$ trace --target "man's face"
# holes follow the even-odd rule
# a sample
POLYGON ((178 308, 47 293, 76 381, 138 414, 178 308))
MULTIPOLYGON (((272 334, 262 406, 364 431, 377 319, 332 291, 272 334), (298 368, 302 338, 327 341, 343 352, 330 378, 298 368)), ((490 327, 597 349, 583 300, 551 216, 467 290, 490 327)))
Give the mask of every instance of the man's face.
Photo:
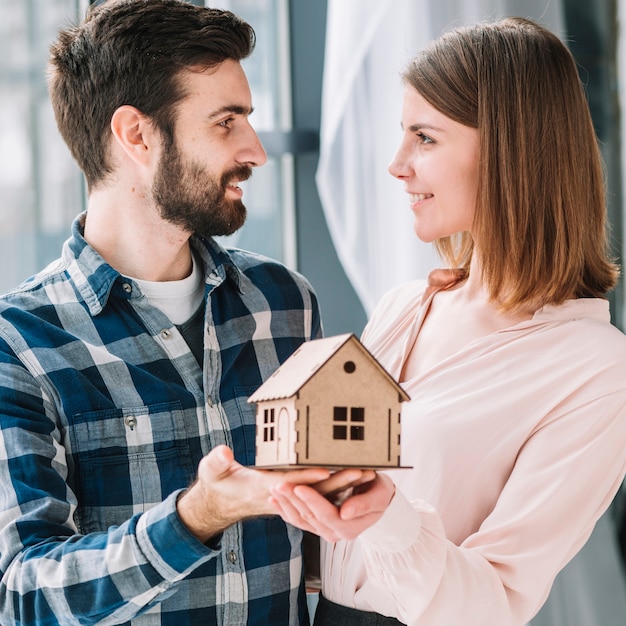
POLYGON ((153 185, 153 195, 159 209, 161 217, 189 232, 203 236, 226 235, 232 234, 243 225, 246 217, 246 209, 241 199, 227 197, 226 187, 236 181, 243 181, 251 176, 251 167, 243 165, 226 172, 221 176, 211 174, 199 162, 183 158, 176 144, 163 154, 153 185))
POLYGON ((250 91, 246 77, 238 61, 227 60, 218 67, 202 72, 186 72, 183 83, 188 95, 178 104, 175 124, 174 143, 170 146, 165 146, 153 181, 152 194, 162 218, 190 233, 206 236, 231 234, 243 225, 247 213, 241 198, 244 193, 237 184, 251 177, 253 167, 263 164, 266 160, 265 152, 247 119, 252 111, 250 91))

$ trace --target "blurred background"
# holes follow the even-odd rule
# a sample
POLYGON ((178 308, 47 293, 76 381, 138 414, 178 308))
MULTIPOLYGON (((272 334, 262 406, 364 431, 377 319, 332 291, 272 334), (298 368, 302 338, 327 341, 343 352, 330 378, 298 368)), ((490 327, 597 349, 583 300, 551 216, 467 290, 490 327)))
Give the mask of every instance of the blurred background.
MULTIPOLYGON (((405 192, 386 170, 400 139, 401 87, 398 74, 410 56, 449 27, 515 14, 534 19, 555 31, 566 42, 577 59, 605 160, 613 247, 617 259, 623 258, 623 179, 625 146, 622 132, 626 77, 626 45, 621 26, 626 19, 626 3, 613 0, 278 0, 224 0, 206 3, 236 12, 252 24, 257 32, 257 51, 244 63, 251 85, 255 110, 252 121, 268 152, 268 162, 244 185, 249 218, 243 229, 223 242, 269 255, 306 274, 319 295, 326 335, 361 331, 379 296, 398 283, 425 276, 438 263, 430 247, 415 240, 405 192)), ((8 290, 57 257, 75 215, 86 208, 83 178, 57 132, 46 89, 45 69, 49 46, 59 28, 79 20, 90 0, 0 0, 0 292, 8 290)), ((559 577, 547 603, 531 626, 616 626, 626 624, 626 584, 624 576, 624 518, 621 493, 610 510, 600 521, 588 544, 559 577)), ((614 324, 624 329, 624 289, 622 283, 610 296, 614 324)))

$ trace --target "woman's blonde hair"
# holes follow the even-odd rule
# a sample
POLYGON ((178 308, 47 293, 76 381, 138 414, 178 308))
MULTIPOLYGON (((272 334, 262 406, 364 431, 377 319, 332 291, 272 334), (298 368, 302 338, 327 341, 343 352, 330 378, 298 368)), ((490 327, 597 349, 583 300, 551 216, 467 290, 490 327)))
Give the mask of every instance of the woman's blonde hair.
POLYGON ((615 286, 619 272, 609 254, 604 175, 602 162, 586 98, 573 56, 556 35, 530 20, 510 17, 501 21, 457 29, 444 34, 414 58, 403 73, 405 83, 415 88, 431 105, 451 119, 479 130, 481 158, 473 238, 467 233, 435 242, 440 255, 452 266, 468 269, 475 245, 480 254, 482 273, 492 299, 508 310, 530 303, 534 305, 558 304, 571 297, 600 297, 615 286))

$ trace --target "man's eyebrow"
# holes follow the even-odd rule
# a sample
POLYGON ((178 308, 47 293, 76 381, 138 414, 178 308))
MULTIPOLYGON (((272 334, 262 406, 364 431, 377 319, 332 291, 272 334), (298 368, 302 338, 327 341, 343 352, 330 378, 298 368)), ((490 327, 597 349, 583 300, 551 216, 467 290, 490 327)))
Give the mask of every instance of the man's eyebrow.
POLYGON ((219 117, 225 114, 235 114, 240 115, 247 116, 251 115, 254 110, 254 107, 248 107, 241 105, 231 104, 229 105, 225 105, 216 110, 209 114, 208 119, 214 119, 219 117))

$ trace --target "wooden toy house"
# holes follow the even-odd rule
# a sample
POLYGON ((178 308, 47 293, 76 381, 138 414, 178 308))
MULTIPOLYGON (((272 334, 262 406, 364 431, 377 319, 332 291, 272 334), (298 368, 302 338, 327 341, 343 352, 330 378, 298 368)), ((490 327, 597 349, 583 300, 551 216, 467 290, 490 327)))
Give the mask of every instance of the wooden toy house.
POLYGON ((256 404, 256 467, 283 468, 318 466, 333 468, 355 467, 376 469, 400 467, 400 405, 410 397, 352 333, 305 342, 248 400, 256 404))

